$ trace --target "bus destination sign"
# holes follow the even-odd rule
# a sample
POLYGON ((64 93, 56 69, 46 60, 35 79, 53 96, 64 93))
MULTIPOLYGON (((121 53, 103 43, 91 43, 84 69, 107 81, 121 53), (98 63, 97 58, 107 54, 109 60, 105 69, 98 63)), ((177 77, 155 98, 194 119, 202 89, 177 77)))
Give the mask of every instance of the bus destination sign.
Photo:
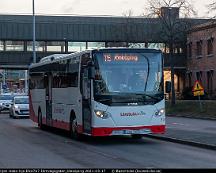
POLYGON ((107 54, 102 55, 104 56, 104 61, 107 62, 137 62, 138 60, 138 56, 134 55, 128 55, 114 54, 115 55, 107 54))

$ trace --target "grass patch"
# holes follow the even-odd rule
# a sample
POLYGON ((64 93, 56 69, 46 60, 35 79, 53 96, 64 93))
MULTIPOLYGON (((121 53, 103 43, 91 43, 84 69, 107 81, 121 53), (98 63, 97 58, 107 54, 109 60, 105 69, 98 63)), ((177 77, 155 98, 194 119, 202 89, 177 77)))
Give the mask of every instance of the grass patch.
POLYGON ((196 116, 197 115, 208 116, 212 116, 216 117, 216 101, 210 100, 201 100, 202 105, 202 109, 200 109, 200 106, 199 101, 193 100, 177 100, 175 105, 173 106, 172 107, 170 101, 166 101, 166 112, 167 114, 176 115, 192 115, 196 116))

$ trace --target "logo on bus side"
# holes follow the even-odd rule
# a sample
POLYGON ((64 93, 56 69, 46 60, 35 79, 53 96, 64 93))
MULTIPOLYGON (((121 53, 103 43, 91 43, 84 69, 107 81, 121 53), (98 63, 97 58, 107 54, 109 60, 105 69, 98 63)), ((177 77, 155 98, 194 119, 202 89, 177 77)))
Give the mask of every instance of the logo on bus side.
POLYGON ((146 115, 146 113, 142 111, 138 112, 122 112, 121 111, 120 116, 137 116, 146 115))

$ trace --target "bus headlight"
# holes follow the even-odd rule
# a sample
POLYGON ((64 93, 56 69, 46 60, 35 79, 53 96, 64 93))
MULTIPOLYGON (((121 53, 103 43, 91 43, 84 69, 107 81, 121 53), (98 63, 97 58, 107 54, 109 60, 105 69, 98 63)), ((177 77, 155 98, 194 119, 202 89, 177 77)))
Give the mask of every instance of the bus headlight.
POLYGON ((155 113, 155 116, 161 116, 165 114, 165 109, 163 108, 159 110, 158 109, 155 113))
POLYGON ((95 111, 95 115, 100 118, 105 119, 109 117, 110 115, 111 114, 105 111, 99 110, 93 110, 95 111))

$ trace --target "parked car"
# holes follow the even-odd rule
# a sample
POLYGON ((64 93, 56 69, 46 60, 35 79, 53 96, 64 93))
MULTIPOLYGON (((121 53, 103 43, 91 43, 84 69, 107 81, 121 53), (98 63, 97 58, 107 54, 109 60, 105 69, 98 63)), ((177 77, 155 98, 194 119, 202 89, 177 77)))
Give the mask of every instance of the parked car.
POLYGON ((0 97, 0 114, 1 112, 1 111, 8 110, 10 109, 12 102, 14 96, 12 94, 8 93, 6 94, 1 94, 0 97))
POLYGON ((13 99, 12 105, 9 112, 10 117, 16 118, 23 117, 29 117, 29 97, 27 96, 15 96, 13 99))

